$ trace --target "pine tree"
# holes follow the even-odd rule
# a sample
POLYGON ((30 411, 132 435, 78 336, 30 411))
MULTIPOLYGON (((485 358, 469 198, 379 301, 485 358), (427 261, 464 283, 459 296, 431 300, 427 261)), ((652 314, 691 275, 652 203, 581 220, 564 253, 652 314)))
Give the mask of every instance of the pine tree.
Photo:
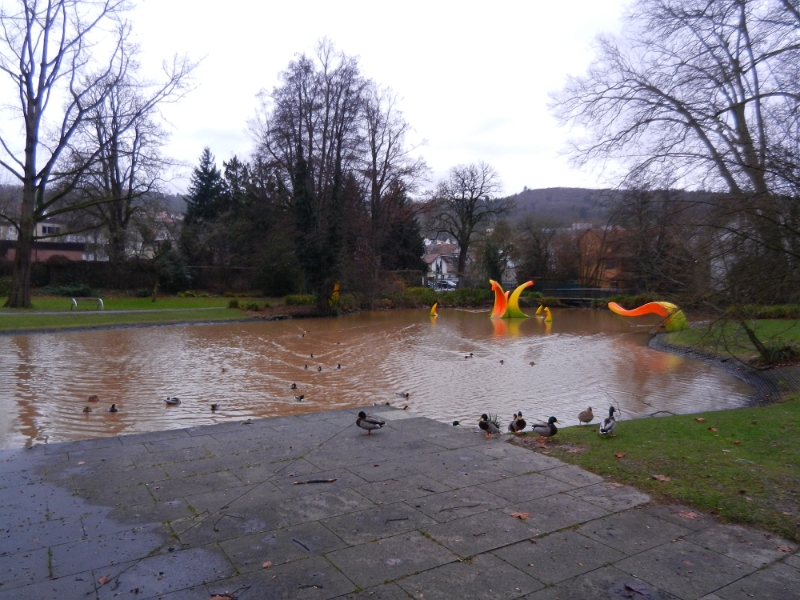
POLYGON ((199 166, 194 169, 186 198, 187 208, 185 215, 185 224, 190 225, 200 222, 210 222, 220 213, 220 206, 224 191, 222 174, 216 166, 215 159, 209 148, 205 147, 201 156, 199 166))

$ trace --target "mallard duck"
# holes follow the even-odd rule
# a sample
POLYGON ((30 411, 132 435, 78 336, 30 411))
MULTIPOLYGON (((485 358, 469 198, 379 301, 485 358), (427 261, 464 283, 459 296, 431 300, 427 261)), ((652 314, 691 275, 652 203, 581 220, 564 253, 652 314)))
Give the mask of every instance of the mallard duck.
POLYGON ((294 396, 295 400, 299 401, 303 401, 304 399, 304 395, 296 395, 298 396, 294 396))
POLYGON ((290 385, 290 389, 295 390, 297 389, 297 384, 295 383, 293 383, 290 385))
POLYGON ((494 423, 490 421, 488 415, 484 413, 481 416, 481 418, 478 423, 480 429, 487 433, 486 438, 490 438, 494 434, 500 433, 499 427, 494 423))
POLYGON ((500 365, 504 364, 504 360, 502 358, 500 361, 499 359, 499 364, 502 364, 500 365))
POLYGON ((308 365, 306 363, 304 366, 305 371, 306 370, 308 369, 308 365))
POLYGON ((456 420, 452 422, 453 427, 454 426, 457 426, 461 423, 457 420, 456 420))
POLYGON ((318 366, 318 372, 321 372, 323 370, 321 366, 318 366))
POLYGON ((314 358, 314 354, 312 352, 310 355, 310 358, 314 358))
POLYGON ((88 406, 86 406, 83 410, 84 413, 88 413, 92 412, 92 408, 88 406))
POLYGON ((558 430, 554 423, 559 423, 555 417, 551 416, 546 423, 534 423, 532 426, 532 431, 540 436, 540 442, 543 442, 545 438, 550 438, 556 434, 558 430))
POLYGON ((212 412, 216 412, 219 408, 219 403, 212 403, 211 406, 211 410, 212 412))
POLYGON ((408 393, 397 392, 396 394, 395 392, 395 396, 405 398, 407 398, 411 395, 408 393))
POLYGON ((93 394, 88 397, 88 402, 99 402, 99 398, 98 396, 93 394))
POLYGON ((177 397, 167 397, 164 402, 168 405, 177 405, 181 404, 181 400, 177 397))
POLYGON ((578 416, 579 422, 582 423, 588 424, 592 421, 594 417, 592 407, 588 407, 585 411, 581 411, 578 416))
POLYGON ((367 435, 371 435, 371 430, 382 428, 385 424, 385 422, 373 416, 368 415, 363 411, 359 411, 356 423, 357 426, 367 431, 367 435))
POLYGON ((523 417, 522 413, 520 410, 516 415, 515 421, 511 422, 514 426, 513 433, 517 434, 521 432, 526 428, 527 424, 523 417))
POLYGON ((340 363, 337 364, 337 369, 341 369, 342 368, 340 363))
POLYGON ((608 434, 612 437, 614 437, 614 431, 616 427, 616 420, 613 415, 616 410, 612 405, 609 409, 609 416, 604 419, 599 429, 600 435, 604 435, 608 434))
POLYGON ((118 410, 116 406, 116 404, 112 404, 110 408, 109 407, 109 412, 115 413, 119 411, 118 410))

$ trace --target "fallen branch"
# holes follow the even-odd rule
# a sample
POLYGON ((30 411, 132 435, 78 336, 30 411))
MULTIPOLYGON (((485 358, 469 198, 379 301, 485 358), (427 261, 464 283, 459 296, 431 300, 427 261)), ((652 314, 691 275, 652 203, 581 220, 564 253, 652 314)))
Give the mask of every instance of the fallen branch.
POLYGON ((294 485, 308 484, 317 483, 329 483, 337 481, 337 478, 333 478, 331 479, 314 479, 310 480, 298 481, 293 482, 294 485))

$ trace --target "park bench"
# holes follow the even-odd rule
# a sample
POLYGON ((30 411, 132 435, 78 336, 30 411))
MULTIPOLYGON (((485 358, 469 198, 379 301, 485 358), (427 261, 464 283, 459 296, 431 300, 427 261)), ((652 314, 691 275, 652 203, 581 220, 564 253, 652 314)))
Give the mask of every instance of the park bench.
POLYGON ((74 298, 74 296, 71 300, 72 305, 70 311, 78 307, 78 302, 96 302, 98 306, 98 310, 104 310, 104 306, 102 298, 97 297, 82 297, 74 298))

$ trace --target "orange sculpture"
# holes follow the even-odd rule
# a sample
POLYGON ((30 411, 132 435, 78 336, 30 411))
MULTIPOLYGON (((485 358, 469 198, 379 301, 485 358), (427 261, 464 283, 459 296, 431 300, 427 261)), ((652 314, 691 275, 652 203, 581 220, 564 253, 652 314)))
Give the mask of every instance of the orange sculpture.
POLYGON ((660 302, 651 302, 630 310, 625 309, 615 302, 609 302, 608 306, 611 311, 622 316, 631 317, 635 317, 650 314, 654 314, 663 317, 666 331, 676 331, 688 328, 688 323, 684 314, 677 306, 671 303, 659 301, 660 302))

